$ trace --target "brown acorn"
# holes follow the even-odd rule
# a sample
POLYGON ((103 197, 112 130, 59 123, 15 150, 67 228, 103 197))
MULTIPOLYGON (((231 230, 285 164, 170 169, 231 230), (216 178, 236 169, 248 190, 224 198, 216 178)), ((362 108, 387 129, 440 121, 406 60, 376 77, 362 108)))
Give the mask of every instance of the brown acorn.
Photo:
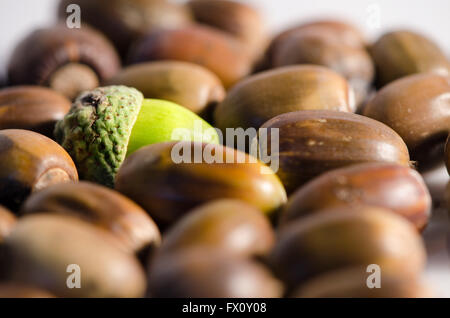
POLYGON ((417 230, 422 230, 428 222, 431 211, 431 199, 430 194, 420 174, 414 170, 404 166, 386 163, 369 163, 365 164, 354 165, 325 173, 308 183, 292 195, 281 215, 281 224, 285 225, 299 218, 323 211, 335 211, 329 209, 347 205, 350 210, 352 205, 367 205, 381 207, 403 216, 416 226, 417 230))
POLYGON ((379 278, 380 284, 372 286, 367 283, 372 283, 370 277, 372 272, 356 268, 351 268, 323 274, 317 278, 307 282, 297 289, 292 295, 292 297, 301 298, 429 298, 433 297, 433 293, 430 288, 419 279, 405 279, 401 273, 391 272, 381 272, 379 278))
POLYGON ((117 192, 108 188, 86 182, 78 182, 52 186, 35 193, 28 198, 24 203, 21 209, 21 213, 25 215, 45 212, 66 215, 74 216, 93 224, 109 232, 125 244, 126 248, 133 252, 138 252, 143 249, 151 246, 155 247, 159 246, 161 239, 159 231, 156 225, 143 209, 129 199, 117 192))
POLYGON ((421 34, 409 31, 395 31, 383 35, 371 48, 371 53, 377 69, 378 85, 381 87, 393 81, 402 77, 418 73, 431 72, 437 74, 450 76, 450 61, 436 44, 425 36, 421 34))
POLYGON ((278 45, 277 50, 273 51, 272 62, 272 67, 277 67, 298 64, 310 64, 326 66, 340 74, 346 78, 355 91, 357 106, 365 101, 371 89, 371 85, 374 78, 374 66, 371 58, 365 49, 346 45, 337 40, 333 31, 327 31, 319 27, 301 29, 285 37, 278 45))
POLYGON ((277 298, 282 296, 283 290, 282 284, 275 278, 266 267, 250 259, 233 256, 216 249, 189 249, 176 253, 163 255, 155 260, 149 270, 149 293, 151 297, 160 298, 277 298))
POLYGON ((64 118, 65 114, 70 110, 71 102, 64 96, 54 91, 47 88, 35 86, 17 86, 0 90, 0 129, 24 129, 34 131, 53 139, 53 133, 56 122, 64 118))
POLYGON ((220 199, 239 199, 259 209, 264 213, 271 214, 286 202, 286 193, 278 178, 269 167, 246 154, 233 149, 217 145, 186 142, 173 142, 154 144, 140 149, 128 157, 122 165, 116 177, 115 188, 139 204, 161 225, 170 225, 191 209, 209 201, 220 199))
POLYGON ((131 51, 128 59, 131 64, 149 61, 162 60, 175 60, 194 63, 205 67, 214 73, 219 77, 226 88, 231 86, 251 72, 252 60, 251 55, 243 44, 235 38, 226 33, 207 26, 195 25, 182 28, 156 31, 149 34, 137 42, 131 51))
POLYGON ((240 127, 246 129, 252 127, 257 129, 268 120, 281 114, 301 110, 333 110, 347 112, 355 111, 355 104, 354 93, 345 79, 335 72, 321 66, 303 65, 285 67, 257 74, 242 81, 230 90, 224 101, 218 105, 214 114, 215 123, 224 133, 226 128, 236 128, 240 127))
POLYGON ((225 95, 225 90, 219 78, 213 73, 207 69, 196 64, 173 61, 159 61, 154 62, 138 64, 125 68, 110 80, 108 81, 109 85, 123 85, 135 88, 142 92, 145 98, 161 99, 171 101, 185 107, 198 114, 206 112, 224 99, 225 95))
POLYGON ((279 168, 277 173, 289 194, 310 180, 327 171, 359 163, 378 162, 396 163, 405 166, 409 166, 409 156, 407 147, 398 134, 387 126, 379 122, 366 117, 350 113, 331 111, 298 111, 277 116, 263 125, 262 129, 267 129, 267 141, 261 140, 261 144, 267 145, 267 152, 270 157, 279 157, 279 168), (278 141, 279 149, 272 147, 278 141))
POLYGON ((407 278, 416 278, 424 268, 426 257, 424 246, 421 237, 413 225, 401 217, 383 209, 364 206, 360 206, 358 210, 346 207, 334 211, 317 213, 303 219, 299 219, 280 230, 277 242, 270 257, 270 263, 275 272, 290 288, 294 288, 307 281, 328 272, 353 267, 365 271, 369 265, 375 264, 379 266, 382 272, 394 271, 400 273, 407 278))
POLYGON ((56 297, 47 291, 34 287, 11 282, 5 283, 0 284, 0 298, 53 298, 56 297))
POLYGON ((263 17, 257 9, 247 4, 228 0, 217 0, 213 1, 203 0, 190 0, 188 5, 192 12, 195 20, 200 23, 211 26, 228 33, 236 37, 246 44, 255 55, 260 55, 262 50, 266 44, 267 36, 266 28, 263 17))
POLYGON ((173 28, 182 27, 192 22, 192 16, 190 10, 186 6, 174 3, 173 1, 161 0, 61 0, 58 11, 58 15, 62 20, 66 20, 69 15, 66 10, 70 4, 76 4, 80 6, 83 21, 101 31, 113 42, 122 57, 125 57, 134 41, 145 34, 159 28, 173 28))
POLYGON ((0 203, 14 211, 17 211, 22 202, 33 192, 37 191, 52 185, 79 180, 74 162, 65 150, 55 142, 44 136, 31 131, 8 129, 6 130, 0 130, 0 203))
POLYGON ((239 200, 217 200, 199 207, 189 212, 164 234, 164 241, 158 253, 177 253, 189 248, 209 248, 226 252, 238 256, 262 256, 267 254, 271 249, 275 240, 275 236, 270 223, 266 216, 259 210, 239 200))
POLYGON ((417 74, 397 80, 383 88, 365 107, 363 114, 384 123, 392 128, 403 138, 409 149, 413 160, 417 161, 420 169, 429 167, 438 162, 442 162, 442 154, 445 141, 450 132, 450 114, 448 110, 450 106, 450 78, 433 74, 417 74))
POLYGON ((117 241, 107 233, 88 223, 73 217, 51 214, 37 214, 21 218, 13 231, 7 238, 5 242, 5 247, 7 263, 7 272, 9 280, 47 290, 59 297, 142 297, 146 287, 144 272, 136 258, 131 254, 124 252, 119 246, 117 241), (77 283, 77 272, 81 275, 78 279, 80 288, 69 288, 68 283, 77 283), (75 275, 71 281, 70 274, 75 275))
POLYGON ((9 211, 1 206, 0 207, 0 245, 2 244, 4 240, 11 232, 15 225, 17 221, 16 217, 9 211))
POLYGON ((63 23, 58 25, 34 31, 21 41, 15 49, 9 64, 9 80, 12 85, 41 85, 50 87, 71 99, 75 98, 80 92, 98 87, 100 83, 112 77, 120 68, 119 58, 113 46, 102 34, 84 25, 79 29, 70 29, 63 23))

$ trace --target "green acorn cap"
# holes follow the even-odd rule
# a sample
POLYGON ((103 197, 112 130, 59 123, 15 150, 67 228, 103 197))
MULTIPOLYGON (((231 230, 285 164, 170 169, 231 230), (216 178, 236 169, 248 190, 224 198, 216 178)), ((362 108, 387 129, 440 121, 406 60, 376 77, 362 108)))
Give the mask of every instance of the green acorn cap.
MULTIPOLYGON (((153 143, 171 141, 172 131, 177 128, 184 128, 190 131, 194 129, 194 122, 199 121, 203 130, 213 128, 195 114, 183 107, 170 102, 157 100, 144 100, 142 93, 135 89, 124 86, 109 86, 95 89, 81 94, 73 104, 71 109, 64 119, 58 122, 55 128, 55 138, 68 152, 76 164, 81 178, 113 187, 116 173, 127 155, 142 147, 153 143)), ((215 131, 211 135, 210 130, 208 134, 202 135, 192 134, 190 140, 214 143, 219 143, 219 137, 215 131)))

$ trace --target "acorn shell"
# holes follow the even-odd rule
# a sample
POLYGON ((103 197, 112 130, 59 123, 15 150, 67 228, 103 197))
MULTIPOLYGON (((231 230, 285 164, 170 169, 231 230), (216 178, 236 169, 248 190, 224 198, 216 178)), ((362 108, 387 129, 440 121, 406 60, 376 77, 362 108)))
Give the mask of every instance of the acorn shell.
POLYGON ((53 133, 54 127, 57 121, 61 120, 70 109, 72 103, 66 97, 50 89, 36 86, 18 86, 7 88, 0 90, 0 129, 24 129, 34 131, 53 139, 53 133))
POLYGON ((22 202, 33 192, 37 191, 54 184, 58 184, 78 180, 78 174, 74 163, 71 158, 65 150, 55 142, 44 136, 30 131, 9 129, 7 130, 0 130, 0 203, 14 211, 17 211, 22 202))
POLYGON ((418 230, 422 230, 428 222, 431 211, 431 199, 430 194, 420 174, 414 170, 405 166, 386 163, 366 163, 330 171, 323 174, 305 185, 291 196, 281 215, 281 222, 284 226, 297 219, 332 208, 342 206, 351 206, 360 204, 381 207, 403 216, 416 226, 418 230))
POLYGON ((139 204, 161 225, 168 225, 177 220, 189 210, 206 202, 218 199, 240 199, 268 214, 272 213, 286 202, 286 193, 279 179, 267 166, 246 154, 229 148, 218 145, 186 142, 170 142, 150 145, 139 150, 128 157, 122 165, 117 175, 115 188, 139 204), (242 163, 238 163, 238 158, 243 159, 242 163), (213 154, 212 158, 203 159, 213 154), (227 163, 230 158, 233 163, 227 163))
POLYGON ((0 283, 0 298, 22 298, 20 299, 27 298, 52 298, 56 297, 47 291, 31 286, 19 284, 12 282, 7 283, 0 283))
POLYGON ((290 66, 268 71, 254 75, 242 81, 230 90, 224 101, 218 105, 214 114, 215 123, 224 133, 226 128, 236 128, 240 127, 246 129, 252 127, 257 129, 268 120, 281 114, 301 110, 333 110, 347 112, 355 111, 354 93, 345 79, 340 75, 324 67, 309 65, 301 66, 290 66))
POLYGON ((0 206, 0 245, 2 244, 4 240, 11 232, 15 225, 17 220, 15 216, 8 210, 0 206))
POLYGON ((376 162, 396 163, 405 166, 409 166, 409 156, 407 147, 399 135, 387 126, 370 118, 350 113, 331 111, 298 111, 277 116, 263 125, 262 129, 267 129, 267 140, 261 139, 260 143, 267 146, 267 152, 270 157, 279 157, 279 169, 277 173, 290 194, 303 184, 325 172, 335 169, 359 163, 376 162), (272 149, 273 145, 277 140, 271 138, 279 138, 279 149, 272 149), (278 134, 273 135, 274 129, 278 129, 278 134))

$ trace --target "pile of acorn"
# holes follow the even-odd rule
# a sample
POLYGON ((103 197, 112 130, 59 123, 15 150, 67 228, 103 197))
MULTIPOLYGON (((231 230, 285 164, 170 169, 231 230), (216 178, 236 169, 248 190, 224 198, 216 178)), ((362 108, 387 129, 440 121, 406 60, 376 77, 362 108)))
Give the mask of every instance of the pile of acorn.
MULTIPOLYGON (((32 32, 17 45, 9 63, 8 86, 0 90, 0 206, 0 297, 423 297, 433 295, 421 277, 427 260, 421 233, 427 225, 433 205, 446 204, 442 193, 433 200, 421 174, 446 162, 450 171, 450 141, 444 149, 450 130, 450 62, 436 44, 419 33, 398 30, 384 35, 370 45, 356 27, 337 21, 308 21, 269 39, 262 14, 248 5, 227 0, 192 0, 183 5, 161 0, 62 0, 59 9, 60 24, 32 32), (237 150, 221 145, 217 135, 190 135, 174 140, 173 131, 179 127, 193 133, 196 121, 206 128, 279 128, 279 147, 270 154, 279 156, 279 168, 275 175, 268 166, 237 150), (197 148, 212 153, 216 159, 244 157, 246 162, 194 162, 174 162, 172 153, 181 144, 184 154, 193 157, 197 148), (68 4, 80 4, 83 26, 72 30, 66 26, 68 4), (382 288, 368 288, 369 266, 381 269, 382 288)), ((450 202, 450 185, 445 196, 450 202)))

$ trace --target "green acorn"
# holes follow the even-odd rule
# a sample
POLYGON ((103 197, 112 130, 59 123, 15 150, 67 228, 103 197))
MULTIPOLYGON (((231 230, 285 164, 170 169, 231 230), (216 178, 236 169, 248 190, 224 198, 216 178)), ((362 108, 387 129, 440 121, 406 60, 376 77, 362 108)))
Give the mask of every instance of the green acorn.
POLYGON ((188 140, 218 144, 219 137, 215 129, 195 114, 183 107, 167 101, 150 99, 144 99, 142 93, 135 89, 124 86, 107 86, 83 93, 79 96, 64 119, 57 123, 55 130, 56 140, 69 152, 76 164, 81 178, 113 187, 116 173, 126 156, 144 146, 154 143, 181 140, 188 140))

